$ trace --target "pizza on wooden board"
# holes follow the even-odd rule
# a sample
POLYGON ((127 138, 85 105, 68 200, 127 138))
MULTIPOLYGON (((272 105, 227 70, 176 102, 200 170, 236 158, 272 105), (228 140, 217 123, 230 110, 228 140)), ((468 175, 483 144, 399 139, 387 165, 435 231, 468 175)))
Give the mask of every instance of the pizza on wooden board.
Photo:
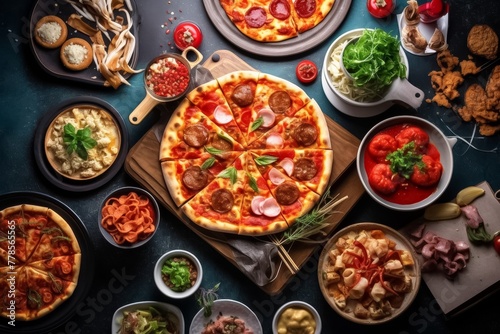
POLYGON ((313 207, 328 187, 334 159, 329 132, 325 117, 317 103, 309 98, 301 88, 283 79, 268 74, 252 71, 235 71, 196 88, 188 94, 173 113, 164 130, 160 146, 160 164, 166 186, 174 202, 191 221, 204 228, 216 231, 244 235, 266 235, 286 230, 313 207), (220 115, 215 114, 219 107, 225 111, 220 115), (235 125, 240 131, 234 131, 235 125))
POLYGON ((335 0, 239 0, 220 0, 220 4, 230 20, 241 33, 254 40, 261 42, 277 42, 293 38, 315 27, 324 20, 333 7, 335 0))
POLYGON ((2 317, 10 317, 13 304, 15 308, 15 320, 30 321, 38 319, 48 314, 71 296, 76 288, 80 272, 81 260, 81 252, 78 241, 69 224, 58 214, 50 208, 27 204, 23 204, 3 209, 0 213, 0 295, 2 295, 2 308, 0 313, 2 317))

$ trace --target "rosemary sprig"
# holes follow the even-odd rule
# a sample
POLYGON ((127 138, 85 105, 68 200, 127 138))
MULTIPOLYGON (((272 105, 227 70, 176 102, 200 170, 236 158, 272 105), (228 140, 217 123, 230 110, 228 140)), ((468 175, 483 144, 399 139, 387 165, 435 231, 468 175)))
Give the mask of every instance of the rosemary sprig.
POLYGON ((312 236, 319 234, 326 238, 327 235, 323 229, 327 227, 330 223, 328 220, 334 213, 338 213, 338 211, 334 211, 335 206, 336 207, 348 198, 348 195, 338 199, 339 194, 332 197, 330 193, 330 189, 328 189, 322 196, 320 200, 312 210, 298 218, 292 227, 284 233, 283 237, 280 240, 280 244, 285 244, 298 241, 313 243, 321 243, 326 240, 319 240, 311 239, 312 236))
POLYGON ((219 288, 220 284, 220 282, 214 286, 214 287, 207 290, 202 287, 200 288, 198 293, 197 300, 198 304, 203 308, 205 317, 209 317, 212 313, 212 308, 214 301, 218 299, 218 295, 217 292, 219 288))

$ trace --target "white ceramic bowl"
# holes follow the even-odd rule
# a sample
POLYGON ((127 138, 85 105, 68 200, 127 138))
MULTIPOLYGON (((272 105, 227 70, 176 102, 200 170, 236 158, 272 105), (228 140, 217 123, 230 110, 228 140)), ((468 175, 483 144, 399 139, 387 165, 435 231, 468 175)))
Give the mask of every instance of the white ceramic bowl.
POLYGON ((448 186, 452 176, 454 163, 452 151, 452 147, 456 142, 455 138, 451 139, 446 137, 434 124, 424 119, 413 116, 396 116, 385 120, 377 124, 365 135, 360 144, 357 154, 357 171, 363 185, 368 194, 376 201, 386 207, 392 209, 399 211, 412 211, 424 208, 435 201, 441 196, 448 186), (435 190, 430 196, 418 202, 411 204, 396 204, 385 199, 376 193, 369 184, 368 176, 365 169, 365 160, 364 158, 367 147, 371 139, 382 130, 388 127, 405 123, 412 124, 420 127, 428 133, 430 142, 436 147, 440 154, 440 161, 443 167, 443 172, 435 190))
POLYGON ((187 251, 183 250, 171 250, 160 257, 157 261, 154 268, 154 280, 159 290, 166 296, 175 299, 180 299, 188 297, 194 294, 198 289, 200 287, 203 276, 203 269, 201 264, 197 257, 193 254, 187 251), (162 274, 161 270, 165 261, 174 257, 184 257, 189 259, 196 267, 198 272, 196 281, 194 285, 190 288, 184 291, 180 292, 175 291, 168 287, 162 278, 162 274))
POLYGON ((178 321, 178 333, 184 333, 185 329, 185 323, 184 319, 183 314, 180 309, 176 306, 166 303, 154 301, 141 301, 125 305, 116 310, 114 314, 112 319, 111 330, 111 334, 115 334, 119 331, 123 317, 123 312, 132 312, 141 309, 143 310, 146 309, 146 311, 149 307, 153 307, 161 312, 167 312, 171 313, 177 317, 178 321))
MULTIPOLYGON (((352 30, 345 33, 338 37, 330 46, 327 51, 324 59, 322 72, 323 80, 323 88, 327 96, 334 94, 333 99, 338 99, 342 102, 338 105, 354 108, 357 112, 345 112, 349 114, 361 113, 358 117, 366 117, 373 116, 382 112, 391 107, 394 103, 398 103, 416 108, 421 104, 424 94, 421 90, 409 83, 407 79, 396 79, 391 86, 380 99, 370 102, 359 102, 352 99, 338 90, 333 84, 328 68, 332 60, 331 55, 334 50, 344 42, 360 36, 366 29, 362 28, 352 30), (365 111, 369 116, 364 116, 365 111)), ((409 71, 409 63, 404 51, 400 48, 401 61, 406 65, 406 76, 408 79, 409 71)), ((333 98, 329 98, 330 102, 333 98)))
POLYGON ((150 193, 143 189, 138 187, 126 186, 117 189, 113 191, 105 197, 101 204, 99 208, 98 215, 98 221, 99 229, 104 238, 111 244, 119 248, 127 249, 134 248, 141 246, 145 244, 150 240, 151 240, 156 233, 159 227, 160 217, 160 210, 157 202, 155 198, 150 193), (154 222, 155 228, 154 232, 145 239, 132 243, 127 242, 120 244, 117 243, 106 229, 104 229, 101 223, 103 217, 102 214, 102 209, 105 203, 111 198, 119 198, 120 196, 130 194, 128 193, 134 192, 138 195, 148 198, 153 210, 154 216, 154 222))
POLYGON ((290 308, 302 309, 306 310, 313 315, 316 325, 315 329, 314 334, 320 334, 322 329, 322 323, 320 315, 314 307, 307 303, 302 301, 291 301, 284 304, 278 309, 273 318, 272 327, 273 334, 278 334, 278 323, 281 316, 284 311, 290 308))

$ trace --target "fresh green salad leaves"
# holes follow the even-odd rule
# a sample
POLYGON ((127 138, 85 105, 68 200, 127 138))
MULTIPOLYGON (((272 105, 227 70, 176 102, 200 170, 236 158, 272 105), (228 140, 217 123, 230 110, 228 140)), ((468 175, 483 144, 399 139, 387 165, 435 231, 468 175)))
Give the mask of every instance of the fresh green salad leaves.
POLYGON ((68 146, 66 147, 68 154, 76 152, 79 157, 84 160, 87 160, 88 156, 88 150, 96 146, 97 142, 91 136, 92 133, 89 127, 85 127, 84 129, 79 129, 77 132, 75 128, 71 123, 67 123, 64 128, 63 142, 68 146))
POLYGON ((203 308, 204 312, 204 316, 207 317, 211 316, 212 312, 212 308, 214 301, 218 299, 218 295, 217 292, 220 286, 220 282, 214 285, 214 287, 207 290, 202 287, 200 289, 197 294, 197 301, 199 305, 203 308))
POLYGON ((417 153, 415 150, 415 142, 411 141, 400 148, 393 152, 388 154, 386 158, 390 163, 391 170, 395 173, 397 173, 404 177, 404 178, 409 179, 413 173, 414 165, 422 169, 426 166, 422 160, 422 155, 417 153))
POLYGON ((345 68, 354 79, 354 84, 359 87, 369 88, 374 91, 382 93, 397 78, 406 78, 406 66, 402 63, 400 55, 400 45, 399 40, 388 33, 380 29, 365 30, 356 43, 349 44, 345 49, 343 55, 343 63, 345 68))

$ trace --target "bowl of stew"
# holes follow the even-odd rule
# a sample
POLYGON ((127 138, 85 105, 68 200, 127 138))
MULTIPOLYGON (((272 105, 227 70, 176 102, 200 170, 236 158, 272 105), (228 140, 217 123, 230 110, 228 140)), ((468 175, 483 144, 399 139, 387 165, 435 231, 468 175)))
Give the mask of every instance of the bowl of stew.
POLYGON ((456 138, 447 138, 440 129, 430 122, 421 118, 412 116, 396 116, 385 120, 377 124, 365 135, 360 144, 357 155, 357 172, 366 191, 374 200, 385 207, 399 211, 411 211, 423 208, 431 204, 441 196, 448 186, 452 176, 454 163, 453 159, 452 148, 456 141, 456 138))

